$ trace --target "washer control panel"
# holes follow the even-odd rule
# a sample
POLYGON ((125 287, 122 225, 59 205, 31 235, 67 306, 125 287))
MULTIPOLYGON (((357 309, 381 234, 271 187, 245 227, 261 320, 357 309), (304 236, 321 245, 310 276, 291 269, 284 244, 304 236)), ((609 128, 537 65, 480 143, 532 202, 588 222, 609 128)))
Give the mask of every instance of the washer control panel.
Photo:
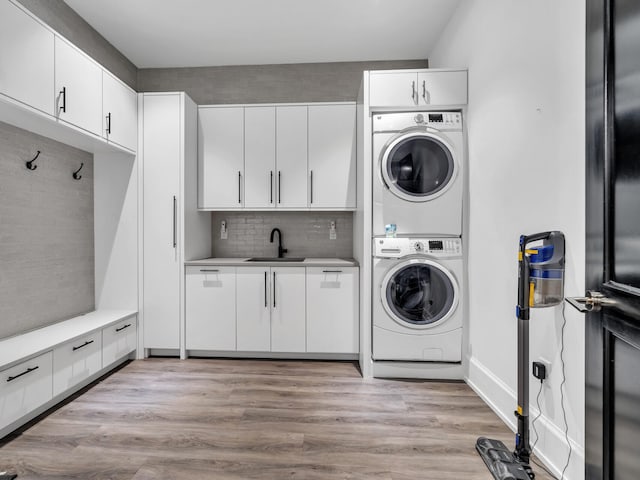
POLYGON ((375 238, 373 248, 373 256, 383 258, 398 258, 406 256, 419 254, 436 257, 453 257, 462 255, 462 243, 461 239, 457 237, 435 238, 375 238))
POLYGON ((423 127, 430 127, 442 131, 462 131, 463 125, 462 113, 458 111, 428 111, 426 112, 411 112, 389 113, 382 113, 373 115, 372 121, 373 133, 392 132, 398 132, 408 128, 423 127))

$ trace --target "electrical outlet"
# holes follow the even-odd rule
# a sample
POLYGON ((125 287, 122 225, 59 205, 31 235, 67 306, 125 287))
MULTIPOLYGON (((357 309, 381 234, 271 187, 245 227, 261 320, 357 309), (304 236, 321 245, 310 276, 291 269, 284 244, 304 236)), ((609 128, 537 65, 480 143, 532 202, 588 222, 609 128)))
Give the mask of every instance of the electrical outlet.
POLYGON ((539 358, 539 360, 533 362, 532 367, 532 375, 538 379, 542 382, 548 378, 550 374, 551 363, 547 360, 543 358, 539 358))
POLYGON ((330 234, 329 236, 330 240, 336 240, 337 236, 336 229, 336 221, 334 220, 333 219, 330 223, 330 234))
POLYGON ((228 237, 227 223, 224 219, 222 222, 221 220, 221 228, 220 232, 221 236, 220 238, 224 240, 226 240, 228 237))

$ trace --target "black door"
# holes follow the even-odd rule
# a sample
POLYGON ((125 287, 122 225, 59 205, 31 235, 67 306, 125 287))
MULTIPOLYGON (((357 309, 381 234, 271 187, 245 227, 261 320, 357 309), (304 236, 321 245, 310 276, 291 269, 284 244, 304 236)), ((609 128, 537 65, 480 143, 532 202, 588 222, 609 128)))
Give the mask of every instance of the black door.
POLYGON ((586 378, 585 393, 586 407, 585 442, 586 478, 608 480, 640 480, 640 3, 636 0, 587 0, 586 145, 587 158, 586 289, 602 293, 605 299, 599 312, 597 307, 586 316, 586 378))

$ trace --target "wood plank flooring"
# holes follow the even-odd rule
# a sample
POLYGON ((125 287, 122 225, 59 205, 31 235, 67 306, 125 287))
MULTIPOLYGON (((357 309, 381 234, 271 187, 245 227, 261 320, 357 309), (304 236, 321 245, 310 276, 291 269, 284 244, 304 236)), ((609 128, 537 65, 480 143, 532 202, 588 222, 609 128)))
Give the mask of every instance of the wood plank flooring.
MULTIPOLYGON (((383 380, 363 380, 352 362, 290 361, 218 359, 150 359, 132 362, 83 391, 73 399, 0 444, 0 469, 19 474, 18 480, 48 479, 135 480, 184 480, 305 479, 314 480, 355 479, 380 480, 448 479, 487 480, 492 479, 474 448, 476 438, 481 435, 500 439, 510 446, 514 440, 511 432, 468 386, 462 383, 383 380)), ((538 467, 537 480, 551 479, 538 467)))

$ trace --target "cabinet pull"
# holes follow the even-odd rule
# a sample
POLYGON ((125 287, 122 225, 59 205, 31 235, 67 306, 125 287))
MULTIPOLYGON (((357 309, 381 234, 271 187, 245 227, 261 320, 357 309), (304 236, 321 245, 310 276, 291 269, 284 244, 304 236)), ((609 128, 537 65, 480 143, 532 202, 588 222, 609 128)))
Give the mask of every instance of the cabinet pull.
POLYGON ((212 273, 219 272, 219 270, 217 269, 200 269, 200 272, 205 272, 212 273))
POLYGON ((177 200, 176 196, 173 196, 173 236, 172 240, 174 250, 177 246, 177 200))
POLYGON ((342 273, 342 270, 323 270, 323 273, 342 273))
POLYGON ((131 326, 133 325, 131 324, 127 324, 119 328, 114 329, 116 330, 114 331, 119 332, 125 329, 130 327, 131 326))
POLYGON ((9 376, 6 381, 9 382, 14 380, 25 375, 34 371, 38 369, 39 367, 40 366, 37 366, 33 367, 27 368, 27 370, 17 375, 13 376, 9 376))
POLYGON ((425 102, 428 103, 427 101, 426 92, 426 80, 423 80, 422 84, 423 90, 422 96, 425 102))
POLYGON ((311 169, 310 174, 310 202, 312 205, 313 201, 313 172, 311 169))
POLYGON ((270 171, 270 202, 272 205, 273 201, 273 171, 270 171))
POLYGON ((417 96, 416 87, 416 83, 414 80, 412 83, 412 99, 417 105, 417 96))
POLYGON ((238 202, 240 205, 241 201, 241 173, 242 172, 238 171, 238 202))
POLYGON ((80 349, 90 344, 94 343, 94 340, 88 340, 90 341, 85 341, 85 343, 79 346, 74 346, 72 349, 72 351, 75 351, 80 349))
POLYGON ((281 171, 278 171, 278 204, 282 203, 281 202, 281 171))
POLYGON ((273 272, 273 308, 276 308, 276 272, 273 272))
POLYGON ((107 122, 107 126, 106 130, 107 134, 111 134, 111 113, 110 111, 106 117, 107 122))
POLYGON ((264 275, 264 298, 265 308, 269 307, 268 306, 267 284, 267 276, 268 274, 265 270, 264 275))
POLYGON ((60 94, 62 98, 62 105, 60 108, 60 112, 62 112, 66 113, 66 87, 63 87, 61 91, 60 90, 60 94))

